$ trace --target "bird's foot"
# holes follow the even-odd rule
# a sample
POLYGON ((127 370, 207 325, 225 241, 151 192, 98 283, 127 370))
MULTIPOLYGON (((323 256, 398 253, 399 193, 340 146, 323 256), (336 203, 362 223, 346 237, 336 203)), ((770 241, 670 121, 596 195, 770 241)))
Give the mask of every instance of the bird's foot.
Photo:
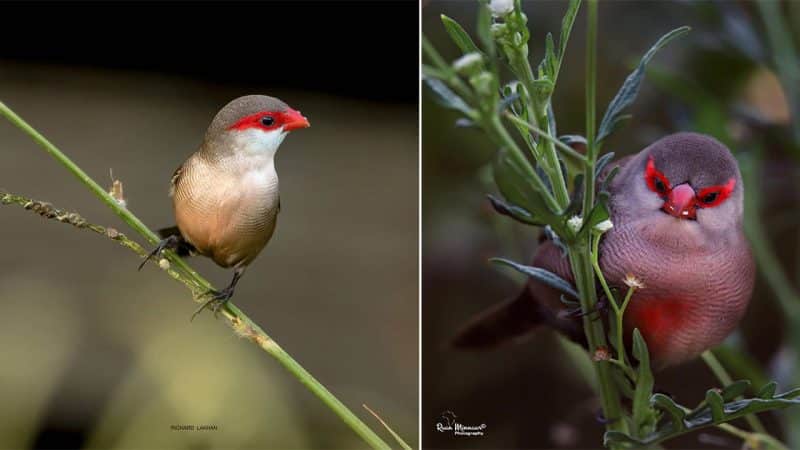
POLYGON ((211 290, 205 293, 204 296, 210 296, 210 299, 203 303, 193 314, 190 320, 191 322, 200 313, 208 307, 214 314, 216 318, 219 312, 228 302, 233 295, 233 288, 230 286, 221 291, 211 290))
POLYGON ((160 256, 163 250, 168 249, 175 249, 179 245, 181 240, 179 236, 171 235, 161 240, 155 249, 148 254, 145 258, 143 262, 139 265, 138 270, 141 270, 142 268, 147 262, 155 257, 160 256))
POLYGON ((602 317, 600 313, 607 311, 608 306, 608 302, 605 297, 601 297, 592 309, 586 312, 583 312, 581 307, 579 307, 567 310, 564 313, 565 316, 570 317, 581 318, 585 316, 589 316, 595 313, 599 313, 595 317, 591 318, 592 321, 596 320, 602 317))

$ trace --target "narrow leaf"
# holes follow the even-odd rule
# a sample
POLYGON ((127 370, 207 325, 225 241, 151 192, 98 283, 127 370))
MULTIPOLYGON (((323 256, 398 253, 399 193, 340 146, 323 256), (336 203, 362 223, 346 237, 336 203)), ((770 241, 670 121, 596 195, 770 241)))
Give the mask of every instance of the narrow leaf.
POLYGON ((426 64, 422 64, 422 71, 423 77, 428 78, 447 79, 450 75, 444 71, 426 64))
POLYGON ((610 214, 606 205, 607 199, 607 193, 598 192, 597 198, 597 202, 590 213, 588 218, 584 220, 582 227, 578 234, 587 233, 596 225, 610 218, 610 214))
POLYGON ((437 79, 427 77, 424 79, 425 83, 434 94, 434 99, 441 105, 447 108, 460 111, 468 115, 472 114, 471 108, 456 94, 441 81, 437 79))
POLYGON ((614 158, 615 154, 612 152, 608 152, 597 159, 595 170, 595 179, 599 179, 599 175, 603 172, 602 171, 610 161, 614 158))
POLYGON ((600 192, 607 192, 607 187, 618 173, 620 169, 619 166, 614 166, 609 172, 606 176, 602 179, 600 187, 598 190, 600 192))
POLYGON ((718 391, 714 389, 709 389, 706 393, 706 402, 709 408, 710 408, 712 420, 716 422, 721 422, 723 419, 725 414, 724 407, 724 403, 722 397, 718 391))
POLYGON ((464 54, 472 53, 473 52, 482 53, 466 32, 457 22, 445 15, 441 15, 442 22, 451 38, 464 54))
POLYGON ((525 169, 519 164, 530 164, 526 161, 521 163, 509 156, 507 152, 501 151, 493 165, 493 173, 495 181, 504 198, 510 203, 521 207, 533 214, 537 219, 549 223, 556 222, 556 216, 550 211, 537 187, 532 183, 528 174, 532 168, 525 169))
POLYGON ((492 58, 494 58, 496 51, 495 42, 491 34, 491 14, 489 8, 489 0, 480 0, 477 24, 477 35, 483 46, 486 50, 488 55, 492 58))
POLYGON ((559 62, 559 66, 563 59, 571 31, 581 4, 581 0, 570 0, 567 10, 562 20, 559 42, 559 50, 558 54, 559 62))
POLYGON ((726 402, 734 400, 738 397, 744 395, 746 391, 750 388, 751 382, 748 380, 737 380, 723 389, 721 393, 722 399, 726 402))
POLYGON ((551 272, 541 268, 523 265, 503 258, 491 258, 489 262, 508 266, 534 279, 577 299, 578 295, 574 288, 570 283, 551 272))
POLYGON ((596 141, 601 141, 611 134, 615 125, 619 123, 619 117, 624 109, 632 104, 638 94, 645 72, 646 66, 653 57, 655 53, 676 37, 684 34, 691 29, 685 26, 673 30, 663 36, 645 53, 636 69, 628 76, 614 98, 609 105, 599 127, 596 141))
POLYGON ((492 195, 486 195, 489 201, 495 211, 502 215, 508 216, 517 221, 529 225, 542 225, 541 223, 536 221, 534 217, 531 213, 520 207, 506 202, 492 195))
POLYGON ((764 386, 760 389, 756 396, 763 399, 769 399, 773 397, 777 388, 777 384, 775 381, 771 381, 764 386))
POLYGON ((654 379, 650 366, 650 361, 648 349, 646 343, 637 327, 633 332, 633 355, 639 362, 637 370, 637 380, 633 402, 633 417, 637 430, 637 434, 643 434, 650 431, 650 429, 655 423, 655 412, 650 402, 653 392, 654 379))
POLYGON ((686 416, 686 411, 680 406, 673 401, 670 397, 656 392, 651 399, 651 403, 656 407, 668 413, 672 422, 673 426, 675 430, 684 430, 686 427, 684 420, 686 416))

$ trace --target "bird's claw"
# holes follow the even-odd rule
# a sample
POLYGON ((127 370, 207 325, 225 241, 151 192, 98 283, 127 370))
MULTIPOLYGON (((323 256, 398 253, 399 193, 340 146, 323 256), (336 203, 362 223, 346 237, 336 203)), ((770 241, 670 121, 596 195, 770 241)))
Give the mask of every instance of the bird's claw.
POLYGON ((225 289, 221 291, 211 290, 205 293, 204 296, 210 296, 211 298, 203 303, 193 314, 190 320, 191 321, 206 308, 210 308, 216 317, 218 317, 219 312, 229 301, 233 294, 233 289, 225 289))
POLYGON ((179 242, 179 238, 175 235, 171 235, 161 240, 154 250, 149 253, 138 267, 139 272, 147 262, 155 257, 160 255, 165 249, 171 249, 176 247, 179 242))
MULTIPOLYGON (((608 305, 606 297, 601 297, 590 311, 583 312, 581 307, 566 310, 564 314, 566 317, 570 317, 581 318, 585 316, 589 316, 595 313, 604 313, 607 309, 608 305)), ((598 319, 602 316, 599 314, 590 320, 594 321, 598 319)))

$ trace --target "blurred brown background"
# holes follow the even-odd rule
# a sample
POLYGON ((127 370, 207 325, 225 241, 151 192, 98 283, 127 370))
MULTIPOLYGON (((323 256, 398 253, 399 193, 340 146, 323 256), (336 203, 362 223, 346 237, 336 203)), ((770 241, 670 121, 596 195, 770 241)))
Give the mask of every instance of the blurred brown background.
MULTIPOLYGON (((110 185, 109 169, 122 181, 129 208, 153 229, 174 223, 167 191, 171 173, 198 145, 215 112, 233 98, 254 92, 277 96, 307 115, 313 127, 290 135, 275 158, 281 182, 282 209, 276 234, 238 287, 234 302, 369 425, 391 440, 360 406, 366 402, 412 444, 417 442, 418 386, 418 213, 417 54, 416 7, 413 3, 380 5, 268 4, 242 5, 100 6, 4 5, 0 49, 0 99, 36 127, 102 185, 110 185), (391 34, 381 48, 387 58, 371 58, 352 43, 391 34), (398 21, 392 27, 375 21, 384 16, 398 21)), ((0 448, 253 448, 364 448, 365 444, 275 361, 208 314, 188 322, 195 307, 187 290, 150 265, 137 273, 138 258, 109 240, 51 221, 14 206, 1 207, 0 314, 0 448), (217 431, 171 432, 171 425, 217 425, 217 431)), ((0 188, 79 212, 91 222, 114 227, 143 242, 63 168, 10 123, 0 119, 0 188)), ((227 283, 231 274, 200 257, 190 263, 219 286, 227 283)))
MULTIPOLYGON (((493 255, 526 262, 535 248, 538 230, 514 224, 491 210, 484 194, 496 192, 487 166, 496 150, 480 131, 453 126, 459 115, 436 104, 427 89, 423 89, 423 382, 422 437, 425 448, 601 448, 603 427, 594 417, 601 407, 553 332, 539 329, 526 342, 480 353, 457 352, 446 347, 448 340, 471 316, 518 293, 521 280, 512 280, 486 262, 493 255), (436 430, 436 424, 448 410, 464 425, 487 424, 484 437, 460 437, 436 430)), ((763 182, 747 186, 761 194, 762 220, 786 273, 797 287, 800 219, 797 212, 800 177, 800 150, 791 138, 786 98, 774 74, 763 24, 753 2, 601 1, 599 8, 597 107, 599 116, 648 47, 669 30, 687 24, 693 31, 660 51, 650 65, 641 93, 630 111, 634 118, 606 142, 602 151, 616 151, 617 157, 636 152, 660 137, 682 129, 710 133, 727 143, 740 159, 754 155, 753 141, 759 140, 764 160, 763 182)), ((784 320, 772 291, 761 275, 743 326, 726 342, 726 350, 734 348, 743 367, 758 369, 760 376, 778 380, 783 389, 797 386, 789 380, 795 369, 793 353, 782 345, 784 320)), ((559 134, 584 134, 584 68, 586 10, 583 4, 571 36, 553 100, 559 134)), ((441 25, 440 13, 453 18, 474 36, 477 1, 430 1, 422 9, 423 32, 449 62, 461 55, 441 25)), ((656 374, 657 388, 672 394, 682 404, 696 405, 717 381, 700 360, 656 374)), ((535 68, 543 56, 545 33, 558 34, 567 2, 522 1, 531 32, 530 59, 535 68)), ((669 442, 667 448, 740 448, 742 443, 711 429, 669 442)), ((800 37, 800 2, 783 3, 787 23, 792 24, 795 38, 800 37)), ((781 437, 778 414, 762 414, 769 430, 781 437)), ((747 370, 734 370, 734 376, 742 378, 747 370)))

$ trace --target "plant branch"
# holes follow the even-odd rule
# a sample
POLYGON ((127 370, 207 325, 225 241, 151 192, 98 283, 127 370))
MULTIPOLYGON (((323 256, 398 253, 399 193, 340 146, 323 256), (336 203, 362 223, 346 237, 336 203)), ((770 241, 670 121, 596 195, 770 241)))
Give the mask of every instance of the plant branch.
MULTIPOLYGON (((228 302, 222 313, 228 324, 237 335, 247 338, 265 351, 287 369, 295 378, 315 395, 335 413, 346 424, 367 443, 372 447, 378 449, 390 449, 388 445, 283 349, 255 323, 232 303, 228 302)), ((159 238, 132 213, 118 202, 76 164, 47 139, 4 104, 0 101, 0 114, 27 134, 48 153, 49 153, 125 222, 152 244, 159 242, 159 238)), ((182 274, 173 277, 187 286, 197 299, 212 289, 212 285, 198 274, 173 252, 167 250, 163 256, 182 274)), ((118 241, 141 256, 144 251, 141 247, 135 248, 134 244, 126 238, 118 241)), ((101 234, 108 233, 108 229, 100 231, 102 227, 86 225, 86 228, 101 234)), ((3 198, 18 204, 23 198, 6 194, 3 198)), ((58 217, 57 210, 53 210, 54 218, 58 217)))
POLYGON ((570 158, 575 159, 585 164, 586 162, 586 157, 572 148, 565 144, 557 138, 553 136, 541 129, 515 116, 509 112, 505 112, 505 117, 518 125, 525 126, 536 133, 541 137, 553 143, 557 149, 561 151, 570 158))
MULTIPOLYGON (((724 367, 715 356, 711 350, 707 350, 700 355, 704 361, 722 384, 722 388, 733 384, 733 380, 724 367)), ((766 429, 757 416, 751 414, 745 416, 745 418, 752 430, 763 435, 768 435, 766 429)), ((737 399, 742 399, 740 395, 737 399)))

